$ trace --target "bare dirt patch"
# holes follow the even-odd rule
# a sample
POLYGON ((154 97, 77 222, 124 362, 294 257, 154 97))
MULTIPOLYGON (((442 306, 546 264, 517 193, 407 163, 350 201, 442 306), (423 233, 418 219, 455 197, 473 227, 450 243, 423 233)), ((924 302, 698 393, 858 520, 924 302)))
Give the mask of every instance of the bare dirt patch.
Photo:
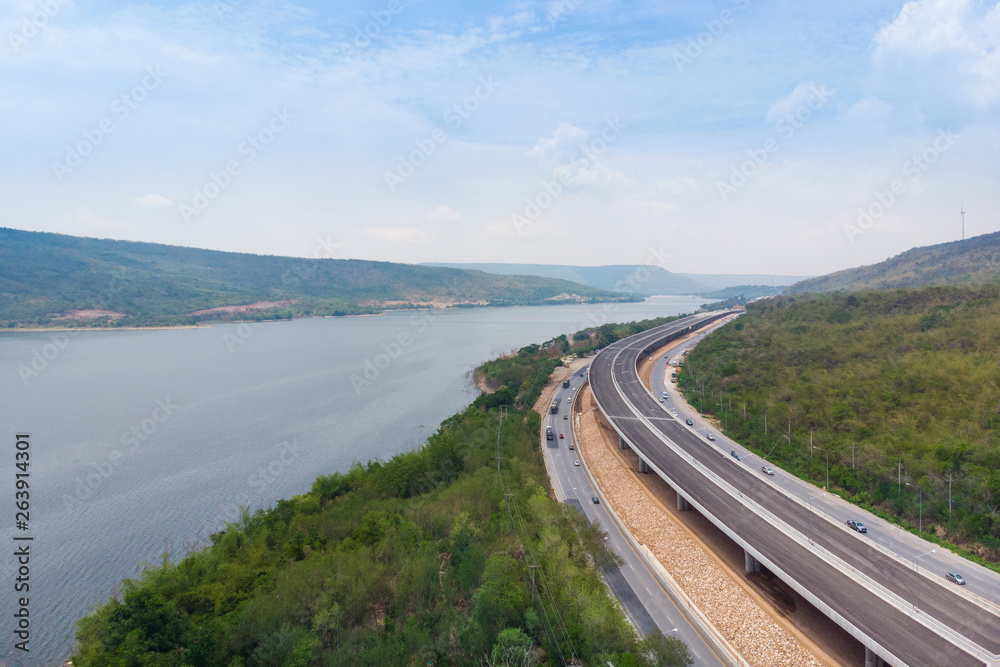
POLYGON ((296 302, 293 300, 280 300, 278 301, 262 301, 251 304, 224 306, 191 312, 190 315, 200 316, 205 315, 230 315, 274 308, 284 308, 296 302))
POLYGON ((76 319, 80 320, 102 318, 107 318, 111 320, 116 320, 125 317, 125 313, 107 310, 95 309, 76 309, 57 315, 51 316, 52 320, 76 319))

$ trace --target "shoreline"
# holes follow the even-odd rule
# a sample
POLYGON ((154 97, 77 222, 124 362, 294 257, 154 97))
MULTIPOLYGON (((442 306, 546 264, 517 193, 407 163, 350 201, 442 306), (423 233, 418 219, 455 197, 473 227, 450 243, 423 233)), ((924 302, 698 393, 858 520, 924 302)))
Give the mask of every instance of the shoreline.
MULTIPOLYGON (((584 305, 588 303, 622 303, 619 299, 601 302, 518 304, 508 306, 488 305, 438 307, 425 305, 410 308, 398 307, 387 308, 377 313, 361 313, 341 315, 307 315, 288 318, 261 320, 233 319, 224 321, 220 320, 192 325, 170 325, 119 327, 96 327, 90 326, 70 327, 66 326, 48 327, 0 328, 0 335, 7 333, 32 333, 78 331, 146 331, 211 328, 216 325, 224 324, 284 322, 300 319, 315 319, 369 317, 383 316, 390 312, 407 311, 429 311, 480 308, 509 308, 560 305, 584 305)), ((647 299, 640 301, 627 301, 624 303, 642 303, 647 299)))

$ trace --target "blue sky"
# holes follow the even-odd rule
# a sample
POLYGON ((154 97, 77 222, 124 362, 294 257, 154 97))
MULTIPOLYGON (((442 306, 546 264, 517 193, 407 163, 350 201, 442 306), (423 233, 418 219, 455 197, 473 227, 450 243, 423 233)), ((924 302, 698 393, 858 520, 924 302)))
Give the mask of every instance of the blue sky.
POLYGON ((593 264, 657 262, 674 271, 818 274, 884 259, 912 247, 959 238, 963 203, 969 236, 1000 229, 998 167, 1000 147, 1000 5, 970 0, 856 1, 817 3, 736 1, 615 3, 599 0, 497 3, 431 2, 427 0, 281 4, 248 0, 137 4, 75 0, 4 0, 0 23, 0 114, 3 118, 0 226, 259 253, 404 261, 496 261, 593 264))

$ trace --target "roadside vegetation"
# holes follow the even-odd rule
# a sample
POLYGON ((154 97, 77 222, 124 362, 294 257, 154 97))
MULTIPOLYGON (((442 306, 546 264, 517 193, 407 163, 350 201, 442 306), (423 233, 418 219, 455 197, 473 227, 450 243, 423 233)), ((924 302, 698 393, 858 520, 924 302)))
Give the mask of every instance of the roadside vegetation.
POLYGON ((947 287, 774 298, 749 305, 746 314, 706 338, 691 353, 678 379, 692 404, 717 418, 727 434, 768 460, 821 486, 826 484, 828 458, 831 489, 851 501, 918 532, 922 513, 923 535, 996 569, 1000 554, 1000 287, 995 284, 977 287, 947 287))
MULTIPOLYGON (((603 532, 574 509, 551 499, 539 443, 540 416, 530 409, 570 340, 563 337, 487 364, 491 381, 514 389, 485 394, 464 411, 446 420, 421 448, 381 461, 355 464, 349 471, 318 477, 309 492, 250 515, 212 536, 211 545, 178 561, 167 555, 138 580, 124 582, 118 595, 78 621, 75 666, 223 665, 236 666, 389 665, 559 665, 573 662, 622 666, 689 665, 692 658, 683 642, 657 634, 641 639, 607 591, 601 575, 620 561, 605 545, 603 532)), ((605 344, 641 325, 605 326, 575 340, 581 349, 605 344)))

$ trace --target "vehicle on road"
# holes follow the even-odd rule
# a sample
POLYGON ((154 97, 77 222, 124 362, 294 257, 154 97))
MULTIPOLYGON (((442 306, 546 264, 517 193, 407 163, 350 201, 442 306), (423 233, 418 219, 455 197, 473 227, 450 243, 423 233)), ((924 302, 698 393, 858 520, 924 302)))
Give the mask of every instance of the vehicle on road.
POLYGON ((570 381, 569 379, 565 379, 563 382, 563 388, 568 388, 570 385, 570 381))
POLYGON ((568 420, 568 414, 564 414, 563 417, 564 420, 568 420))
POLYGON ((575 447, 573 442, 570 442, 569 445, 569 449, 571 450, 575 450, 575 447))
POLYGON ((686 419, 685 422, 687 425, 691 426, 693 425, 693 421, 690 419, 686 419))
POLYGON ((771 468, 766 466, 762 466, 761 469, 762 473, 766 475, 773 476, 774 472, 771 468))
POLYGON ((867 528, 862 522, 851 519, 846 521, 846 525, 850 528, 860 533, 867 533, 867 528))
POLYGON ((740 460, 740 457, 736 454, 735 450, 731 450, 731 455, 734 459, 739 460, 740 460))
POLYGON ((573 463, 574 466, 580 466, 579 460, 577 459, 575 459, 573 463))
POLYGON ((567 397, 567 402, 571 402, 572 401, 572 397, 567 397))
POLYGON ((965 579, 960 574, 953 572, 947 572, 945 576, 947 580, 959 585, 965 585, 966 583, 965 579))
POLYGON ((554 432, 552 427, 548 426, 547 428, 546 426, 546 439, 549 440, 553 440, 554 438, 554 432))
POLYGON ((557 400, 553 400, 550 406, 550 411, 553 415, 554 414, 558 413, 558 402, 557 400))
POLYGON ((564 439, 564 434, 562 433, 559 434, 559 439, 564 439))
POLYGON ((668 395, 668 392, 664 391, 662 393, 662 398, 666 399, 666 398, 670 397, 668 395))
POLYGON ((599 498, 596 496, 595 495, 592 499, 593 504, 600 504, 599 498))
POLYGON ((707 438, 710 441, 715 441, 715 437, 714 434, 710 433, 708 433, 707 438))

